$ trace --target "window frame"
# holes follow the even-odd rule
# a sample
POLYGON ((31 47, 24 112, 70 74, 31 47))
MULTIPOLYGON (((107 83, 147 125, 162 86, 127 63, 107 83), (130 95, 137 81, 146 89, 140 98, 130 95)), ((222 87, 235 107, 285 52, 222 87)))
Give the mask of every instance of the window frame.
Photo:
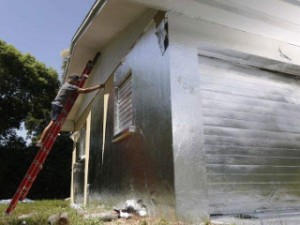
POLYGON ((133 89, 133 84, 132 86, 133 79, 133 75, 131 70, 129 70, 123 77, 118 84, 115 85, 115 93, 114 114, 113 134, 113 138, 112 142, 117 142, 129 136, 136 131, 135 124, 134 106, 133 89), (120 111, 124 110, 124 108, 119 109, 122 104, 126 107, 130 107, 131 111, 131 113, 130 110, 125 110, 124 113, 130 112, 129 117, 120 115, 120 111), (123 91, 123 94, 128 95, 130 92, 129 96, 122 99, 124 101, 120 101, 121 97, 122 98, 119 93, 123 91), (128 97, 131 101, 132 102, 130 104, 126 105, 126 101, 128 101, 128 97), (123 124, 126 123, 121 128, 119 123, 123 124), (124 120, 120 119, 122 117, 124 120), (130 119, 128 122, 126 120, 130 119), (130 83, 128 86, 128 82, 130 83))

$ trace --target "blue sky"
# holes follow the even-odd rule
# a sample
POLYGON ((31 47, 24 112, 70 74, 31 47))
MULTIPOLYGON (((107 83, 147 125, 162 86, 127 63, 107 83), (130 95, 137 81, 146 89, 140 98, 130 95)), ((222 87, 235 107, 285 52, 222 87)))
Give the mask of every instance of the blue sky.
POLYGON ((61 75, 62 71, 61 70, 62 60, 60 53, 62 50, 69 47, 73 36, 95 1, 96 0, 1 0, 0 9, 0 39, 14 46, 23 53, 29 53, 48 66, 53 68, 61 75))

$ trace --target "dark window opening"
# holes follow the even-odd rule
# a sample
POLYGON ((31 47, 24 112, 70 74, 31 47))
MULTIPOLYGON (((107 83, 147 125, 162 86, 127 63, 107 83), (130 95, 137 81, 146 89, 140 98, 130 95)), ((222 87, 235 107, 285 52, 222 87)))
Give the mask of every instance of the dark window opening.
POLYGON ((156 26, 156 31, 155 33, 158 39, 159 45, 162 55, 164 54, 169 45, 168 32, 168 23, 166 15, 166 13, 161 11, 159 12, 158 12, 154 18, 154 19, 156 26))

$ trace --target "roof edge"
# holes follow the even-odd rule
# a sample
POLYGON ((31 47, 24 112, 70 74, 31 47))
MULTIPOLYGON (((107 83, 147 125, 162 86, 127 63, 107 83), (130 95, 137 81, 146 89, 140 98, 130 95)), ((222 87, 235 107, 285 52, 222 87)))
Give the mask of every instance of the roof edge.
POLYGON ((92 20, 101 10, 104 7, 108 0, 97 0, 91 8, 90 10, 77 30, 74 35, 71 42, 71 50, 72 50, 75 44, 80 37, 85 31, 86 29, 89 25, 92 20))
POLYGON ((99 14, 102 9, 106 4, 109 1, 107 0, 97 0, 93 5, 88 13, 75 33, 71 41, 70 50, 70 56, 67 62, 66 68, 63 75, 63 80, 65 79, 65 75, 68 73, 69 65, 70 60, 72 56, 73 50, 77 42, 81 36, 85 31, 88 27, 95 16, 99 14))

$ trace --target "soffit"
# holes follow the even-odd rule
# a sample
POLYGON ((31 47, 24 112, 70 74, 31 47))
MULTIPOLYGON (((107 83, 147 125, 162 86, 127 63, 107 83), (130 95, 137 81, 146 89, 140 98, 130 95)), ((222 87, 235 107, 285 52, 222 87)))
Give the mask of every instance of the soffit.
POLYGON ((86 26, 83 32, 73 45, 72 53, 67 70, 67 75, 73 73, 81 73, 87 61, 93 58, 96 52, 100 50, 104 46, 144 12, 147 6, 168 11, 176 12, 192 18, 205 20, 216 23, 236 29, 266 37, 295 45, 300 46, 300 3, 296 0, 267 0, 269 1, 254 0, 250 1, 246 0, 155 0, 108 0, 103 7, 86 26))
MULTIPOLYGON (((147 7, 129 0, 108 0, 93 16, 88 23, 82 24, 73 39, 70 58, 65 76, 66 77, 74 73, 81 74, 84 69, 86 64, 89 60, 93 59, 96 53, 101 51, 102 48, 115 38, 148 9, 147 7)), ((63 130, 68 130, 73 129, 66 125, 71 123, 77 119, 77 113, 83 99, 80 95, 74 104, 74 105, 67 118, 67 122, 63 125, 63 130)), ((104 1, 98 1, 99 4, 104 1)))
MULTIPOLYGON (((86 26, 80 26, 85 28, 82 33, 72 45, 72 53, 70 58, 66 75, 73 73, 81 73, 84 68, 87 61, 93 58, 97 51, 99 51, 135 20, 149 7, 177 13, 195 19, 200 19, 257 35, 284 42, 293 45, 300 46, 300 7, 300 3, 296 0, 269 0, 267 1, 255 0, 157 0, 107 0, 106 3, 86 26)), ((76 110, 72 110, 69 119, 75 119, 76 110)), ((80 102, 76 101, 76 108, 80 106, 80 102)), ((99 4, 102 1, 98 0, 99 4)))
POLYGON ((185 0, 131 0, 155 8, 178 13, 194 19, 200 19, 219 24, 224 26, 251 33, 276 40, 289 43, 295 45, 300 46, 300 1, 296 0, 268 0, 266 1, 258 0, 185 0))
POLYGON ((73 48, 71 54, 66 75, 74 73, 81 73, 84 68, 87 61, 94 58, 95 53, 99 51, 113 39, 129 25, 141 15, 146 9, 146 7, 140 4, 135 3, 128 0, 108 0, 96 15, 92 19, 88 24, 82 25, 82 33, 73 44, 73 48))

